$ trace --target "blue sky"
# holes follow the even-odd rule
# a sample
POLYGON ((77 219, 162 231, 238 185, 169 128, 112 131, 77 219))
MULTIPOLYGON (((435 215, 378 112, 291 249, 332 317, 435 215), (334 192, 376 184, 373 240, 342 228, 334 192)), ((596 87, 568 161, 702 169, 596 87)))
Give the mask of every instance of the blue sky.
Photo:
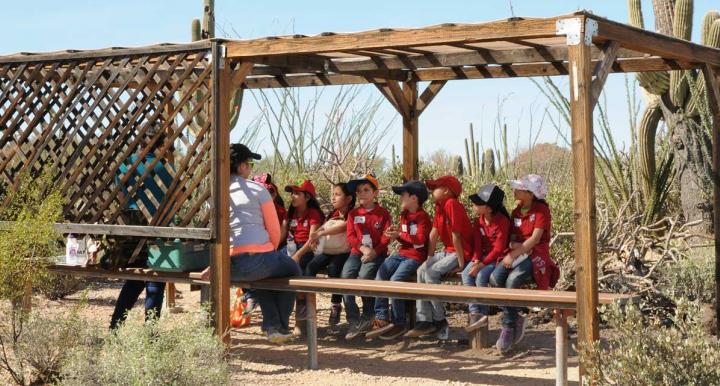
MULTIPOLYGON (((114 46, 134 46, 166 42, 189 41, 191 18, 202 16, 202 0, 134 0, 112 1, 69 0, 65 1, 36 0, 3 3, 3 21, 0 25, 0 55, 23 51, 33 52, 66 49, 84 49, 114 46)), ((416 27, 449 22, 479 22, 506 18, 512 16, 508 0, 464 1, 384 1, 370 0, 347 2, 317 0, 313 1, 284 0, 262 1, 216 0, 218 35, 247 38, 293 33, 314 34, 326 31, 347 32, 388 27, 416 27)), ((528 79, 499 80, 450 81, 422 116, 420 123, 420 151, 423 156, 441 148, 458 155, 463 152, 463 141, 471 122, 480 130, 476 135, 487 145, 493 142, 498 100, 504 100, 503 113, 510 131, 511 148, 528 146, 528 129, 531 125, 540 142, 556 142, 557 134, 547 121, 540 127, 540 119, 546 106, 545 99, 528 79)), ((627 21, 626 0, 565 1, 512 0, 515 16, 539 17, 560 15, 587 8, 599 15, 623 22, 627 21)), ((629 141, 627 106, 625 95, 625 79, 623 75, 610 75, 605 90, 612 130, 621 142, 629 141)), ((710 0, 695 0, 695 38, 702 16, 714 6, 710 0)), ((251 98, 247 98, 237 132, 258 112, 251 98)), ((387 144, 400 144, 401 121, 397 118, 387 144)), ((646 26, 653 26, 650 0, 643 0, 646 26)), ((387 102, 380 111, 380 118, 387 121, 396 116, 387 102)), ((379 93, 371 86, 364 86, 368 97, 376 97, 379 93)), ((557 78, 562 88, 567 87, 565 78, 557 78)))

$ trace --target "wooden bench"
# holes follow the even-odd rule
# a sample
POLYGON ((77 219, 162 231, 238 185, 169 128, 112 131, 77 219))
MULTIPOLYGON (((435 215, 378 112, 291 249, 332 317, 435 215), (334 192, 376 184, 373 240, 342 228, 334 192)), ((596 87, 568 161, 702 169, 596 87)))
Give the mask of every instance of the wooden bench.
MULTIPOLYGON (((556 384, 561 385, 567 384, 568 334, 568 318, 575 310, 577 301, 575 292, 565 291, 542 291, 523 289, 484 288, 454 285, 377 281, 373 280, 293 277, 267 279, 254 282, 233 282, 233 286, 270 290, 278 290, 305 293, 307 298, 307 339, 309 368, 318 369, 317 320, 316 293, 336 293, 346 295, 381 297, 412 300, 432 300, 456 303, 479 303, 498 306, 537 307, 549 308, 555 310, 556 332, 556 384)), ((174 273, 153 271, 149 269, 129 268, 110 271, 95 267, 83 267, 60 265, 54 265, 49 268, 54 272, 80 276, 102 277, 131 280, 139 280, 208 285, 209 282, 200 280, 200 273, 174 273)), ((632 299, 628 296, 611 294, 599 294, 600 304, 608 304, 617 301, 627 301, 632 299)), ((484 333, 487 340, 487 329, 484 333)))

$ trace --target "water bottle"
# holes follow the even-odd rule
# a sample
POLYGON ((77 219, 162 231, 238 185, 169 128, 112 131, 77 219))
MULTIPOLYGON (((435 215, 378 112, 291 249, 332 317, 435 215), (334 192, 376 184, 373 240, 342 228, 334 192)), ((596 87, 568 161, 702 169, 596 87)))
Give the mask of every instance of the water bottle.
POLYGON ((288 236, 286 245, 286 249, 288 256, 292 257, 297 251, 297 245, 295 242, 294 237, 292 233, 288 233, 288 236))
POLYGON ((73 234, 69 234, 67 239, 66 246, 66 263, 72 265, 78 264, 78 248, 79 246, 77 238, 73 234))

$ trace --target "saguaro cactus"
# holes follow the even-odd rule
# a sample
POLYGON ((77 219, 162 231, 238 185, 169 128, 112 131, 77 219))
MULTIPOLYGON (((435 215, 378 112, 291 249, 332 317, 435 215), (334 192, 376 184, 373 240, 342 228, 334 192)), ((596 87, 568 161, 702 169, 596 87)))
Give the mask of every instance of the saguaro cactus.
POLYGON ((484 172, 490 174, 488 175, 494 176, 496 172, 495 161, 494 153, 492 149, 486 149, 484 153, 483 160, 483 170, 484 172))

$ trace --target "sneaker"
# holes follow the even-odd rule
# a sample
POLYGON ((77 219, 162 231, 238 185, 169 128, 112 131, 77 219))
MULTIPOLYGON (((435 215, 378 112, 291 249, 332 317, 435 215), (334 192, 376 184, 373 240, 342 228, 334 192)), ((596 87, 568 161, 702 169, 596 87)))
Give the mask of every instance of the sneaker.
POLYGON ((255 310, 257 306, 257 302, 255 298, 249 298, 246 303, 245 307, 243 311, 243 316, 247 316, 253 313, 255 310))
POLYGON ((289 341, 293 338, 293 334, 285 334, 280 331, 276 329, 269 329, 267 333, 267 339, 272 343, 279 344, 283 344, 289 341))
POLYGON ((307 335, 307 326, 305 322, 306 321, 296 321, 292 334, 293 336, 302 337, 307 335))
POLYGON ((340 322, 341 313, 342 309, 342 305, 340 304, 332 304, 331 307, 331 311, 329 319, 329 325, 332 326, 338 325, 340 322))
POLYGON ((391 325, 394 327, 378 337, 382 340, 390 341, 388 340, 394 340, 403 335, 407 332, 407 328, 403 325, 404 326, 391 325))
POLYGON ((522 340, 524 336, 526 323, 525 322, 525 317, 521 316, 518 316, 518 318, 515 323, 514 328, 514 335, 513 344, 517 344, 518 343, 522 340))
POLYGON ((373 339, 391 330, 394 326, 394 324, 389 322, 385 320, 375 319, 373 323, 370 331, 365 334, 366 338, 373 339))
POLYGON ((426 336, 432 334, 438 330, 434 323, 430 322, 421 321, 417 322, 414 328, 405 334, 406 337, 419 337, 426 336))
POLYGON ((347 340, 352 340, 356 338, 360 333, 359 328, 360 323, 359 321, 355 321, 353 322, 349 322, 350 327, 349 328, 348 332, 346 333, 345 338, 347 340))
POLYGON ((513 339, 513 328, 503 326, 499 337, 496 343, 496 347, 501 353, 505 353, 512 347, 513 339))
POLYGON ((441 320, 443 321, 439 321, 435 322, 437 333, 437 338, 440 340, 448 340, 449 338, 449 325, 446 319, 441 320))
POLYGON ((468 333, 473 332, 478 329, 482 327, 486 327, 488 324, 488 317, 481 313, 470 313, 469 316, 468 325, 464 328, 468 333))

